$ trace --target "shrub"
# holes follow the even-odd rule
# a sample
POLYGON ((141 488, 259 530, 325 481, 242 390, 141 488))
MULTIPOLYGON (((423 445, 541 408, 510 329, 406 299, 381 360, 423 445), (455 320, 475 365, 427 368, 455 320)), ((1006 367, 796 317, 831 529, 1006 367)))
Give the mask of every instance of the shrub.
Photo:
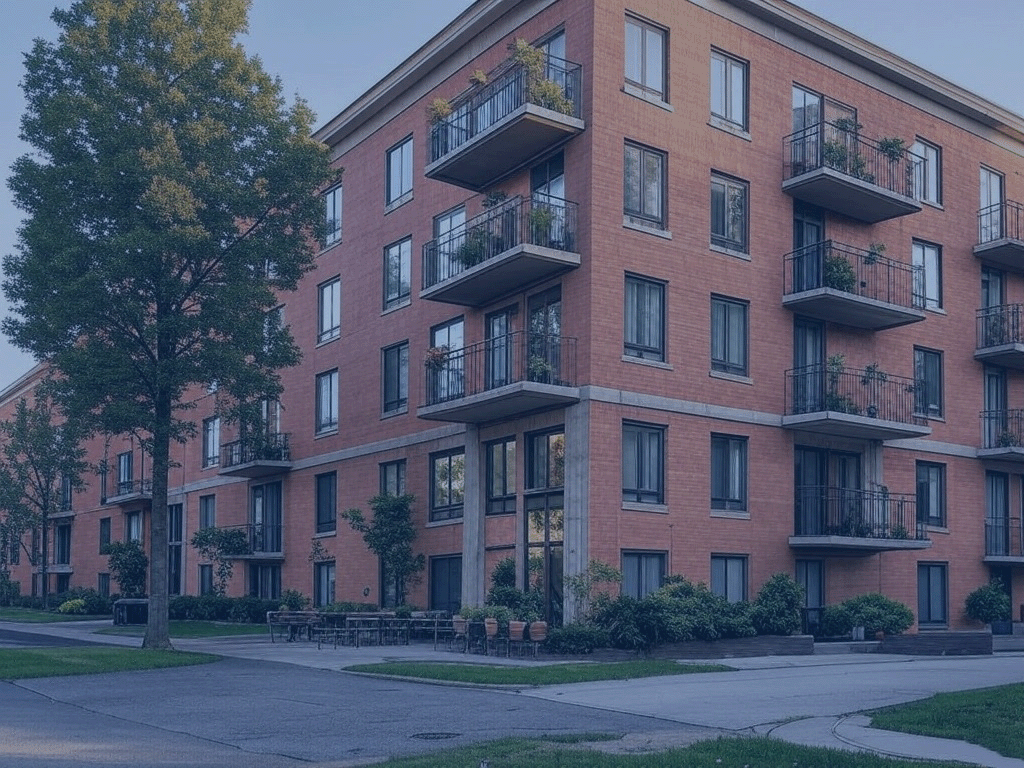
POLYGON ((914 623, 913 612, 904 604, 877 593, 856 596, 836 606, 827 606, 823 613, 822 624, 823 635, 834 636, 849 634, 854 626, 864 626, 866 636, 871 636, 878 632, 893 635, 902 633, 914 623))
POLYGON ((57 596, 61 602, 73 600, 82 600, 84 604, 83 614, 103 616, 112 614, 112 598, 101 596, 98 591, 92 588, 84 587, 75 587, 57 596))
POLYGON ((1011 606, 1010 597, 1006 592, 1001 581, 994 579, 987 584, 976 589, 967 596, 965 603, 965 611, 968 617, 975 621, 988 624, 994 621, 1003 621, 1011 618, 1011 606))
POLYGON ((630 650, 641 650, 648 647, 648 643, 639 626, 639 600, 629 596, 621 595, 615 599, 597 600, 594 611, 594 624, 606 631, 611 647, 630 650))
POLYGON ((767 635, 791 635, 801 628, 801 612, 804 602, 804 590, 792 577, 784 573, 776 573, 762 587, 755 600, 751 617, 754 627, 758 634, 767 635))
POLYGON ((58 613, 76 615, 84 615, 86 612, 86 605, 85 600, 78 598, 80 599, 72 599, 62 602, 57 609, 58 613))
POLYGON ((288 610, 297 611, 306 609, 311 605, 311 600, 300 592, 296 590, 285 590, 282 594, 281 599, 281 603, 287 606, 288 610))
POLYGON ((549 629, 545 647, 549 653, 558 654, 572 654, 576 655, 592 653, 595 648, 609 647, 609 634, 603 629, 592 624, 578 623, 572 623, 564 626, 549 629))
POLYGON ((123 596, 127 598, 136 598, 145 596, 146 573, 148 565, 148 559, 144 552, 140 543, 136 541, 115 541, 105 546, 105 552, 108 556, 108 567, 120 589, 123 596))
POLYGON ((20 582, 12 580, 7 572, 0 570, 0 606, 10 606, 14 605, 20 596, 20 582))
POLYGON ((836 637, 849 634, 854 626, 852 616, 848 607, 844 603, 826 606, 822 611, 820 633, 827 637, 836 637))

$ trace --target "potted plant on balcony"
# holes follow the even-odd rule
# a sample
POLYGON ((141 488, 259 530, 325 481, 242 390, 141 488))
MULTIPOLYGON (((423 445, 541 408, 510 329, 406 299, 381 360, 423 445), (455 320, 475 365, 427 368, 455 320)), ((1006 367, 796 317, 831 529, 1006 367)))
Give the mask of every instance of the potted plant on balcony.
POLYGON ((431 371, 439 371, 443 369, 447 363, 450 351, 449 346, 443 345, 428 348, 425 354, 424 363, 426 368, 431 371))
POLYGON ((534 382, 545 383, 551 383, 551 379, 553 371, 553 367, 550 361, 544 355, 533 355, 529 358, 527 371, 529 380, 534 382))
POLYGON ((904 140, 898 137, 884 137, 879 139, 877 144, 880 152, 889 160, 890 164, 894 164, 900 160, 904 155, 905 151, 905 145, 904 140))
POLYGON ((997 435, 996 442, 997 447, 1015 447, 1020 445, 1020 439, 1018 435, 1009 429, 1004 429, 997 435))
POLYGON ((552 239, 552 225, 555 219, 555 212, 551 205, 534 200, 530 206, 529 219, 531 231, 531 242, 537 245, 550 246, 552 239))
POLYGON ((863 386, 869 390, 868 400, 869 404, 866 410, 866 416, 873 418, 877 418, 879 414, 879 410, 878 403, 883 401, 883 393, 882 384, 888 380, 888 374, 879 368, 878 363, 870 363, 864 370, 861 377, 861 382, 863 386))
POLYGON ((869 246, 867 253, 863 257, 863 263, 866 265, 873 265, 877 263, 879 259, 883 256, 886 250, 886 245, 883 243, 872 242, 869 246))
POLYGON ((856 274, 853 266, 845 256, 834 252, 830 249, 824 260, 823 281, 825 287, 848 293, 853 293, 856 286, 856 274))
POLYGON ((430 123, 434 124, 439 122, 451 115, 452 111, 452 107, 450 101, 440 97, 432 100, 427 108, 427 115, 430 123))
POLYGON ((856 415, 860 414, 860 409, 849 395, 840 393, 840 386, 845 370, 845 357, 841 354, 830 355, 826 362, 827 388, 825 395, 825 410, 834 411, 856 415))
POLYGON ((563 86, 545 76, 548 62, 544 51, 531 45, 520 37, 508 45, 512 61, 522 67, 526 74, 528 97, 531 103, 571 116, 574 111, 573 102, 567 97, 563 86))
POLYGON ((488 75, 482 69, 475 69, 468 79, 471 86, 478 87, 484 85, 488 82, 488 75))

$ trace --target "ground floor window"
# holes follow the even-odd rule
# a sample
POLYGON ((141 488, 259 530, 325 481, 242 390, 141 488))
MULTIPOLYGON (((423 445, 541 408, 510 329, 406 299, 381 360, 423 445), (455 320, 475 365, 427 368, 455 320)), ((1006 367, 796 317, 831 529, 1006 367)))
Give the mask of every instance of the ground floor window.
POLYGON ((209 595, 214 593, 213 582, 213 568, 212 564, 204 564, 199 566, 199 595, 209 595))
POLYGON ((58 595, 66 592, 70 589, 70 574, 58 574, 56 580, 56 591, 58 595))
POLYGON ((265 599, 279 599, 281 594, 281 566, 252 563, 249 570, 249 595, 265 599))
POLYGON ((725 597, 731 602, 738 602, 747 600, 747 555, 711 555, 711 589, 714 594, 725 597))
POLYGON ((944 626, 948 624, 947 563, 918 563, 918 626, 944 626))
POLYGON ((666 556, 664 552, 622 552, 622 594, 636 598, 641 598, 660 588, 664 581, 666 556))
POLYGON ((563 611, 563 574, 564 498, 562 492, 535 493, 527 497, 525 501, 527 529, 526 536, 528 549, 527 568, 527 581, 530 587, 539 591, 544 597, 544 618, 554 626, 561 626, 563 611))
POLYGON ((335 586, 336 566, 334 561, 316 563, 314 567, 314 602, 317 607, 327 606, 335 602, 335 586))
POLYGON ((430 557, 430 569, 429 573, 430 583, 430 610, 444 610, 454 614, 461 608, 461 577, 462 559, 461 555, 430 557))

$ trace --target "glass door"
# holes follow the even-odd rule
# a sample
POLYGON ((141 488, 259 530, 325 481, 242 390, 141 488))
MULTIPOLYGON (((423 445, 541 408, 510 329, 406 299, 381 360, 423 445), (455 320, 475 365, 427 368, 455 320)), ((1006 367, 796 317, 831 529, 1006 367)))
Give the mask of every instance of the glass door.
POLYGON ((984 380, 983 404, 984 416, 984 447, 995 447, 1006 444, 1012 444, 1017 436, 1013 436, 1009 428, 1007 406, 1007 379, 1005 370, 997 368, 986 367, 983 374, 984 380))
POLYGON ((508 308, 488 315, 485 322, 486 351, 485 370, 485 390, 507 385, 513 382, 513 371, 514 347, 512 334, 512 309, 508 308))
POLYGON ((439 353, 436 365, 432 363, 428 368, 428 403, 438 403, 465 396, 464 323, 462 317, 431 328, 431 349, 444 351, 439 353))
POLYGON ((979 224, 979 243, 986 243, 1003 237, 1002 205, 1003 201, 1003 175, 983 167, 980 170, 980 201, 979 224))
POLYGON ((821 623, 821 615, 824 604, 824 564, 822 560, 796 560, 796 581, 804 589, 803 634, 819 634, 821 623))
POLYGON ((561 151, 531 169, 531 204, 529 216, 529 228, 530 240, 532 244, 564 250, 571 250, 565 238, 567 230, 566 222, 564 157, 561 151))
POLYGON ((824 523, 825 513, 825 493, 827 485, 827 453, 820 449, 797 446, 795 450, 795 534, 803 536, 823 535, 825 527, 824 523))
POLYGON ((561 380, 561 300, 560 285, 530 297, 528 303, 527 376, 528 380, 543 383, 556 383, 561 380))
POLYGON ((792 413, 797 414, 824 410, 825 368, 825 334, 824 323, 799 317, 794 319, 794 337, 792 390, 790 394, 792 398, 792 413))
POLYGON ((819 288, 823 286, 823 269, 825 230, 824 218, 821 209, 795 200, 794 204, 792 277, 793 281, 792 291, 797 292, 819 288))

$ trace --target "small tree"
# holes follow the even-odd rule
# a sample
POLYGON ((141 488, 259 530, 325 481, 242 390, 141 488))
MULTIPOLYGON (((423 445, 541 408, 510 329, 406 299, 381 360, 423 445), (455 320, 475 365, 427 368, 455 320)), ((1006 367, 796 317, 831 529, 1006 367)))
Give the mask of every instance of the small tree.
POLYGON ((215 565, 215 581, 213 585, 214 595, 225 595, 227 584, 233 575, 233 560, 242 555, 248 554, 251 552, 245 530, 209 527, 195 531, 191 540, 191 545, 198 550, 201 556, 215 565))
POLYGON ((148 559, 139 541, 112 542, 106 546, 105 552, 108 556, 108 567, 118 585, 121 597, 136 598, 145 596, 146 573, 148 565, 148 559))
POLYGON ((1010 619, 1012 610, 1010 598, 1000 580, 994 579, 987 584, 975 590, 968 595, 965 602, 965 611, 968 617, 976 621, 987 624, 997 621, 1004 621, 1010 619))
POLYGON ((345 511, 342 516, 354 530, 361 533, 368 549, 379 557, 385 591, 393 587, 396 605, 404 605, 407 586, 426 565, 423 553, 414 555, 412 546, 416 536, 416 529, 412 521, 412 507, 415 497, 409 494, 398 495, 380 494, 368 500, 374 514, 368 523, 360 509, 355 508, 345 511))
POLYGON ((574 616, 577 621, 583 618, 589 610, 592 600, 600 596, 610 597, 608 590, 598 591, 600 585, 612 585, 621 583, 622 575, 620 571, 612 566, 600 560, 592 559, 584 571, 566 577, 565 586, 573 602, 574 616))
POLYGON ((754 602, 751 619, 759 635, 791 635, 801 628, 801 610, 804 604, 804 590, 792 577, 784 573, 776 573, 763 585, 754 602))

